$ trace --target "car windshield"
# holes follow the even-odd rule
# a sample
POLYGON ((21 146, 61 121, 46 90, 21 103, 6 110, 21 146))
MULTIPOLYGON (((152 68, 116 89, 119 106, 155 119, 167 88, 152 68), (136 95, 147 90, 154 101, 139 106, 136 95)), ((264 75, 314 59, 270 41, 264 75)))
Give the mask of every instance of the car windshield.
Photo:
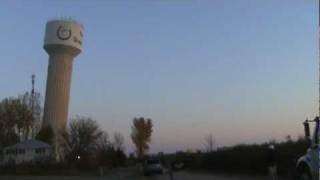
POLYGON ((0 19, 2 23, 0 32, 0 179, 37 179, 80 179, 84 179, 159 180, 175 179, 180 180, 231 180, 246 179, 250 180, 274 178, 281 180, 294 179, 319 180, 316 152, 320 146, 320 129, 315 128, 315 117, 319 106, 320 66, 320 36, 319 0, 116 0, 32 0, 0 0, 0 19))

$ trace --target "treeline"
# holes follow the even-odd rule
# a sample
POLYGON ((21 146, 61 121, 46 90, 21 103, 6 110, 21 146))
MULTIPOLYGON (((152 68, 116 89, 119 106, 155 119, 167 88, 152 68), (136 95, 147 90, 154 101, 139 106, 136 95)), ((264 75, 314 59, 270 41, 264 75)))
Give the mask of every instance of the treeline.
MULTIPOLYGON (((18 164, 13 163, 9 164, 2 164, 0 170, 0 174, 29 174, 32 172, 36 173, 55 171, 59 174, 72 174, 72 171, 83 172, 95 171, 95 173, 102 169, 106 170, 125 166, 127 162, 127 158, 125 153, 124 138, 120 133, 116 132, 111 136, 104 130, 100 126, 97 121, 88 117, 76 116, 70 120, 66 129, 62 132, 60 137, 61 147, 60 152, 63 156, 60 162, 55 161, 54 152, 50 157, 39 159, 35 161, 18 164)), ((42 112, 41 101, 41 97, 39 93, 35 93, 33 96, 29 93, 25 93, 16 97, 6 98, 0 101, 0 162, 4 154, 3 149, 8 146, 31 139, 35 139, 43 141, 53 145, 52 139, 53 133, 50 128, 41 128, 42 112)))
MULTIPOLYGON (((222 148, 217 149, 210 152, 202 152, 200 151, 192 153, 182 152, 176 153, 175 155, 171 155, 171 159, 173 159, 173 161, 184 162, 187 168, 194 170, 202 170, 210 172, 219 173, 252 174, 267 174, 267 158, 268 142, 263 144, 255 144, 249 145, 245 144, 222 148)), ((307 147, 305 139, 301 137, 296 140, 293 140, 288 136, 285 142, 274 142, 275 147, 276 159, 278 169, 278 173, 283 176, 294 176, 296 163, 299 157, 306 153, 307 147)))
POLYGON ((136 148, 135 153, 131 153, 128 158, 125 153, 124 138, 120 133, 116 132, 113 135, 109 136, 108 132, 101 128, 97 121, 89 117, 77 116, 70 119, 67 127, 59 132, 55 135, 53 131, 50 127, 41 127, 43 111, 42 104, 42 99, 40 93, 31 94, 27 92, 22 95, 15 97, 6 98, 0 101, 0 174, 31 175, 29 174, 40 175, 40 174, 47 175, 54 174, 63 175, 96 174, 116 168, 134 165, 138 162, 142 162, 148 157, 147 153, 150 144, 153 124, 151 119, 142 117, 133 118, 130 137, 136 148), (35 139, 51 144, 54 152, 54 147, 58 147, 60 157, 58 162, 53 151, 49 157, 37 159, 32 161, 17 164, 14 159, 4 163, 2 163, 4 152, 4 148, 31 139, 35 139), (55 142, 52 141, 56 138, 59 139, 59 145, 55 146, 55 142))
MULTIPOLYGON (((101 170, 105 172, 115 168, 127 166, 127 159, 124 146, 124 137, 119 133, 115 132, 111 138, 108 133, 100 128, 99 124, 94 120, 90 118, 77 116, 77 117, 71 119, 68 127, 61 137, 61 148, 60 150, 63 155, 62 159, 58 163, 56 160, 53 153, 49 157, 38 159, 35 161, 18 164, 6 164, 0 168, 0 174, 31 175, 87 175, 98 175, 101 170)), ((41 134, 42 130, 36 137, 44 141, 43 137, 50 137, 48 130, 41 134)))

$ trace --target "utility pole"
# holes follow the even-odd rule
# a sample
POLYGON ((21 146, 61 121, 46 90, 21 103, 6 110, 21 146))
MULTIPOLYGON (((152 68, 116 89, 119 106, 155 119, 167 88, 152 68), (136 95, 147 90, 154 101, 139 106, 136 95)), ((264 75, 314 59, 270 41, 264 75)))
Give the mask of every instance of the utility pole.
MULTIPOLYGON (((318 120, 319 120, 320 116, 320 0, 318 2, 318 59, 319 73, 318 71, 319 75, 319 85, 318 83, 319 89, 319 103, 318 101, 319 105, 318 120)), ((318 180, 320 176, 319 173, 320 175, 320 170, 319 155, 320 153, 318 149, 318 153, 315 155, 317 159, 316 160, 317 163, 316 163, 318 171, 316 176, 317 176, 318 180)), ((317 125, 316 130, 317 131, 319 131, 319 121, 318 121, 317 125)), ((316 140, 319 141, 319 137, 316 137, 316 140)), ((318 135, 320 134, 316 133, 317 136, 320 136, 318 135)), ((320 142, 315 142, 318 143, 320 142)))
POLYGON ((31 109, 32 115, 34 118, 34 95, 35 93, 34 88, 35 80, 35 76, 33 73, 31 76, 32 87, 31 94, 31 109))
MULTIPOLYGON (((35 92, 34 88, 35 82, 35 76, 33 73, 31 76, 32 89, 31 90, 31 110, 33 121, 35 120, 34 117, 35 119, 34 110, 34 106, 35 92)), ((31 136, 34 136, 34 128, 32 128, 31 132, 31 136)))

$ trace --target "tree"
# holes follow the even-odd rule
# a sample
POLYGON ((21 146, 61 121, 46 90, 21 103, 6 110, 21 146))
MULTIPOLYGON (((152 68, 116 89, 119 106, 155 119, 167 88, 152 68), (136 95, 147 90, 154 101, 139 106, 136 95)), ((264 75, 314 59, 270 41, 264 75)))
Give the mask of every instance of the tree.
POLYGON ((118 150, 124 151, 124 138, 119 132, 115 132, 114 134, 113 145, 117 151, 118 150))
POLYGON ((124 144, 124 137, 118 132, 116 132, 114 133, 113 146, 116 153, 116 159, 118 163, 117 162, 116 166, 121 166, 125 165, 126 159, 124 144))
POLYGON ((152 126, 153 128, 152 120, 150 119, 146 119, 142 117, 138 118, 134 118, 133 120, 133 124, 131 128, 132 129, 131 138, 133 142, 136 147, 136 152, 139 159, 141 160, 144 158, 145 154, 145 153, 149 148, 149 143, 151 142, 152 126))
POLYGON ((115 133, 113 143, 110 142, 108 134, 104 131, 98 140, 98 144, 97 159, 99 166, 112 168, 121 166, 125 165, 126 160, 126 156, 123 150, 124 149, 123 144, 123 136, 119 133, 115 133))
POLYGON ((77 155, 81 157, 81 161, 87 162, 89 159, 90 154, 96 150, 98 146, 98 141, 99 139, 102 135, 103 134, 98 125, 96 121, 90 118, 77 116, 76 118, 73 118, 69 124, 69 127, 66 132, 64 136, 65 144, 65 148, 68 158, 74 159, 77 155))
POLYGON ((291 135, 287 135, 285 138, 287 142, 292 143, 293 141, 291 135))
POLYGON ((0 104, 0 149, 1 149, 6 146, 9 145, 19 142, 19 137, 16 132, 15 129, 15 123, 12 121, 10 121, 8 108, 9 110, 8 104, 5 104, 3 100, 0 104))
POLYGON ((0 146, 5 146, 16 143, 22 140, 26 140, 35 136, 35 132, 39 129, 41 116, 41 107, 40 103, 41 101, 40 97, 40 93, 35 93, 33 103, 33 110, 31 107, 31 95, 27 92, 22 95, 18 95, 18 97, 12 97, 3 99, 0 103, 0 146))
POLYGON ((205 137, 205 147, 207 152, 212 152, 214 150, 215 146, 215 140, 212 134, 211 133, 209 134, 205 137))
POLYGON ((96 158, 99 166, 104 167, 110 167, 110 168, 114 166, 115 158, 115 154, 113 146, 109 139, 109 136, 107 132, 103 131, 97 141, 97 154, 96 158))
POLYGON ((39 92, 35 92, 32 96, 32 94, 28 92, 23 93, 25 94, 19 95, 18 94, 18 99, 20 100, 22 104, 26 105, 30 111, 31 111, 33 116, 33 120, 32 124, 29 128, 28 130, 25 138, 33 138, 39 133, 41 126, 41 122, 43 109, 41 105, 42 101, 42 97, 40 93, 39 92))
POLYGON ((3 100, 2 100, 0 104, 0 146, 5 146, 19 142, 19 141, 24 139, 28 136, 28 132, 30 128, 33 124, 33 118, 32 113, 29 109, 25 104, 23 104, 21 100, 17 98, 7 98, 3 100))
POLYGON ((102 131, 101 134, 102 135, 98 138, 97 142, 97 146, 99 150, 104 150, 110 147, 111 145, 112 147, 112 143, 110 142, 108 133, 106 131, 102 131))

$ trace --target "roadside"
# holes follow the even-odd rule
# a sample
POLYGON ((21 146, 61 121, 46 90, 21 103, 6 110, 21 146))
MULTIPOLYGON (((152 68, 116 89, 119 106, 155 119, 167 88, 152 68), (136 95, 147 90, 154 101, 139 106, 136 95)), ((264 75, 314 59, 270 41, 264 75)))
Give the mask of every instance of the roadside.
MULTIPOLYGON (((258 180, 265 180, 269 179, 267 177, 255 176, 245 176, 227 175, 217 175, 205 173, 198 173, 183 171, 178 172, 174 173, 174 180, 217 180, 258 180)), ((145 178, 145 180, 170 180, 169 175, 167 174, 163 174, 165 175, 151 177, 149 178, 145 178)), ((289 180, 287 179, 279 178, 279 180, 289 180)))
MULTIPOLYGON (((166 173, 162 175, 150 176, 146 177, 136 171, 136 169, 130 168, 119 169, 115 170, 107 175, 102 177, 91 177, 69 176, 19 176, 13 177, 15 176, 0 177, 0 180, 57 180, 170 180, 169 175, 166 173)), ((250 176, 228 175, 217 175, 208 173, 198 172, 179 171, 174 173, 174 180, 231 180, 268 180, 268 177, 256 176, 250 176)), ((288 180, 290 179, 279 178, 279 180, 288 180)))

